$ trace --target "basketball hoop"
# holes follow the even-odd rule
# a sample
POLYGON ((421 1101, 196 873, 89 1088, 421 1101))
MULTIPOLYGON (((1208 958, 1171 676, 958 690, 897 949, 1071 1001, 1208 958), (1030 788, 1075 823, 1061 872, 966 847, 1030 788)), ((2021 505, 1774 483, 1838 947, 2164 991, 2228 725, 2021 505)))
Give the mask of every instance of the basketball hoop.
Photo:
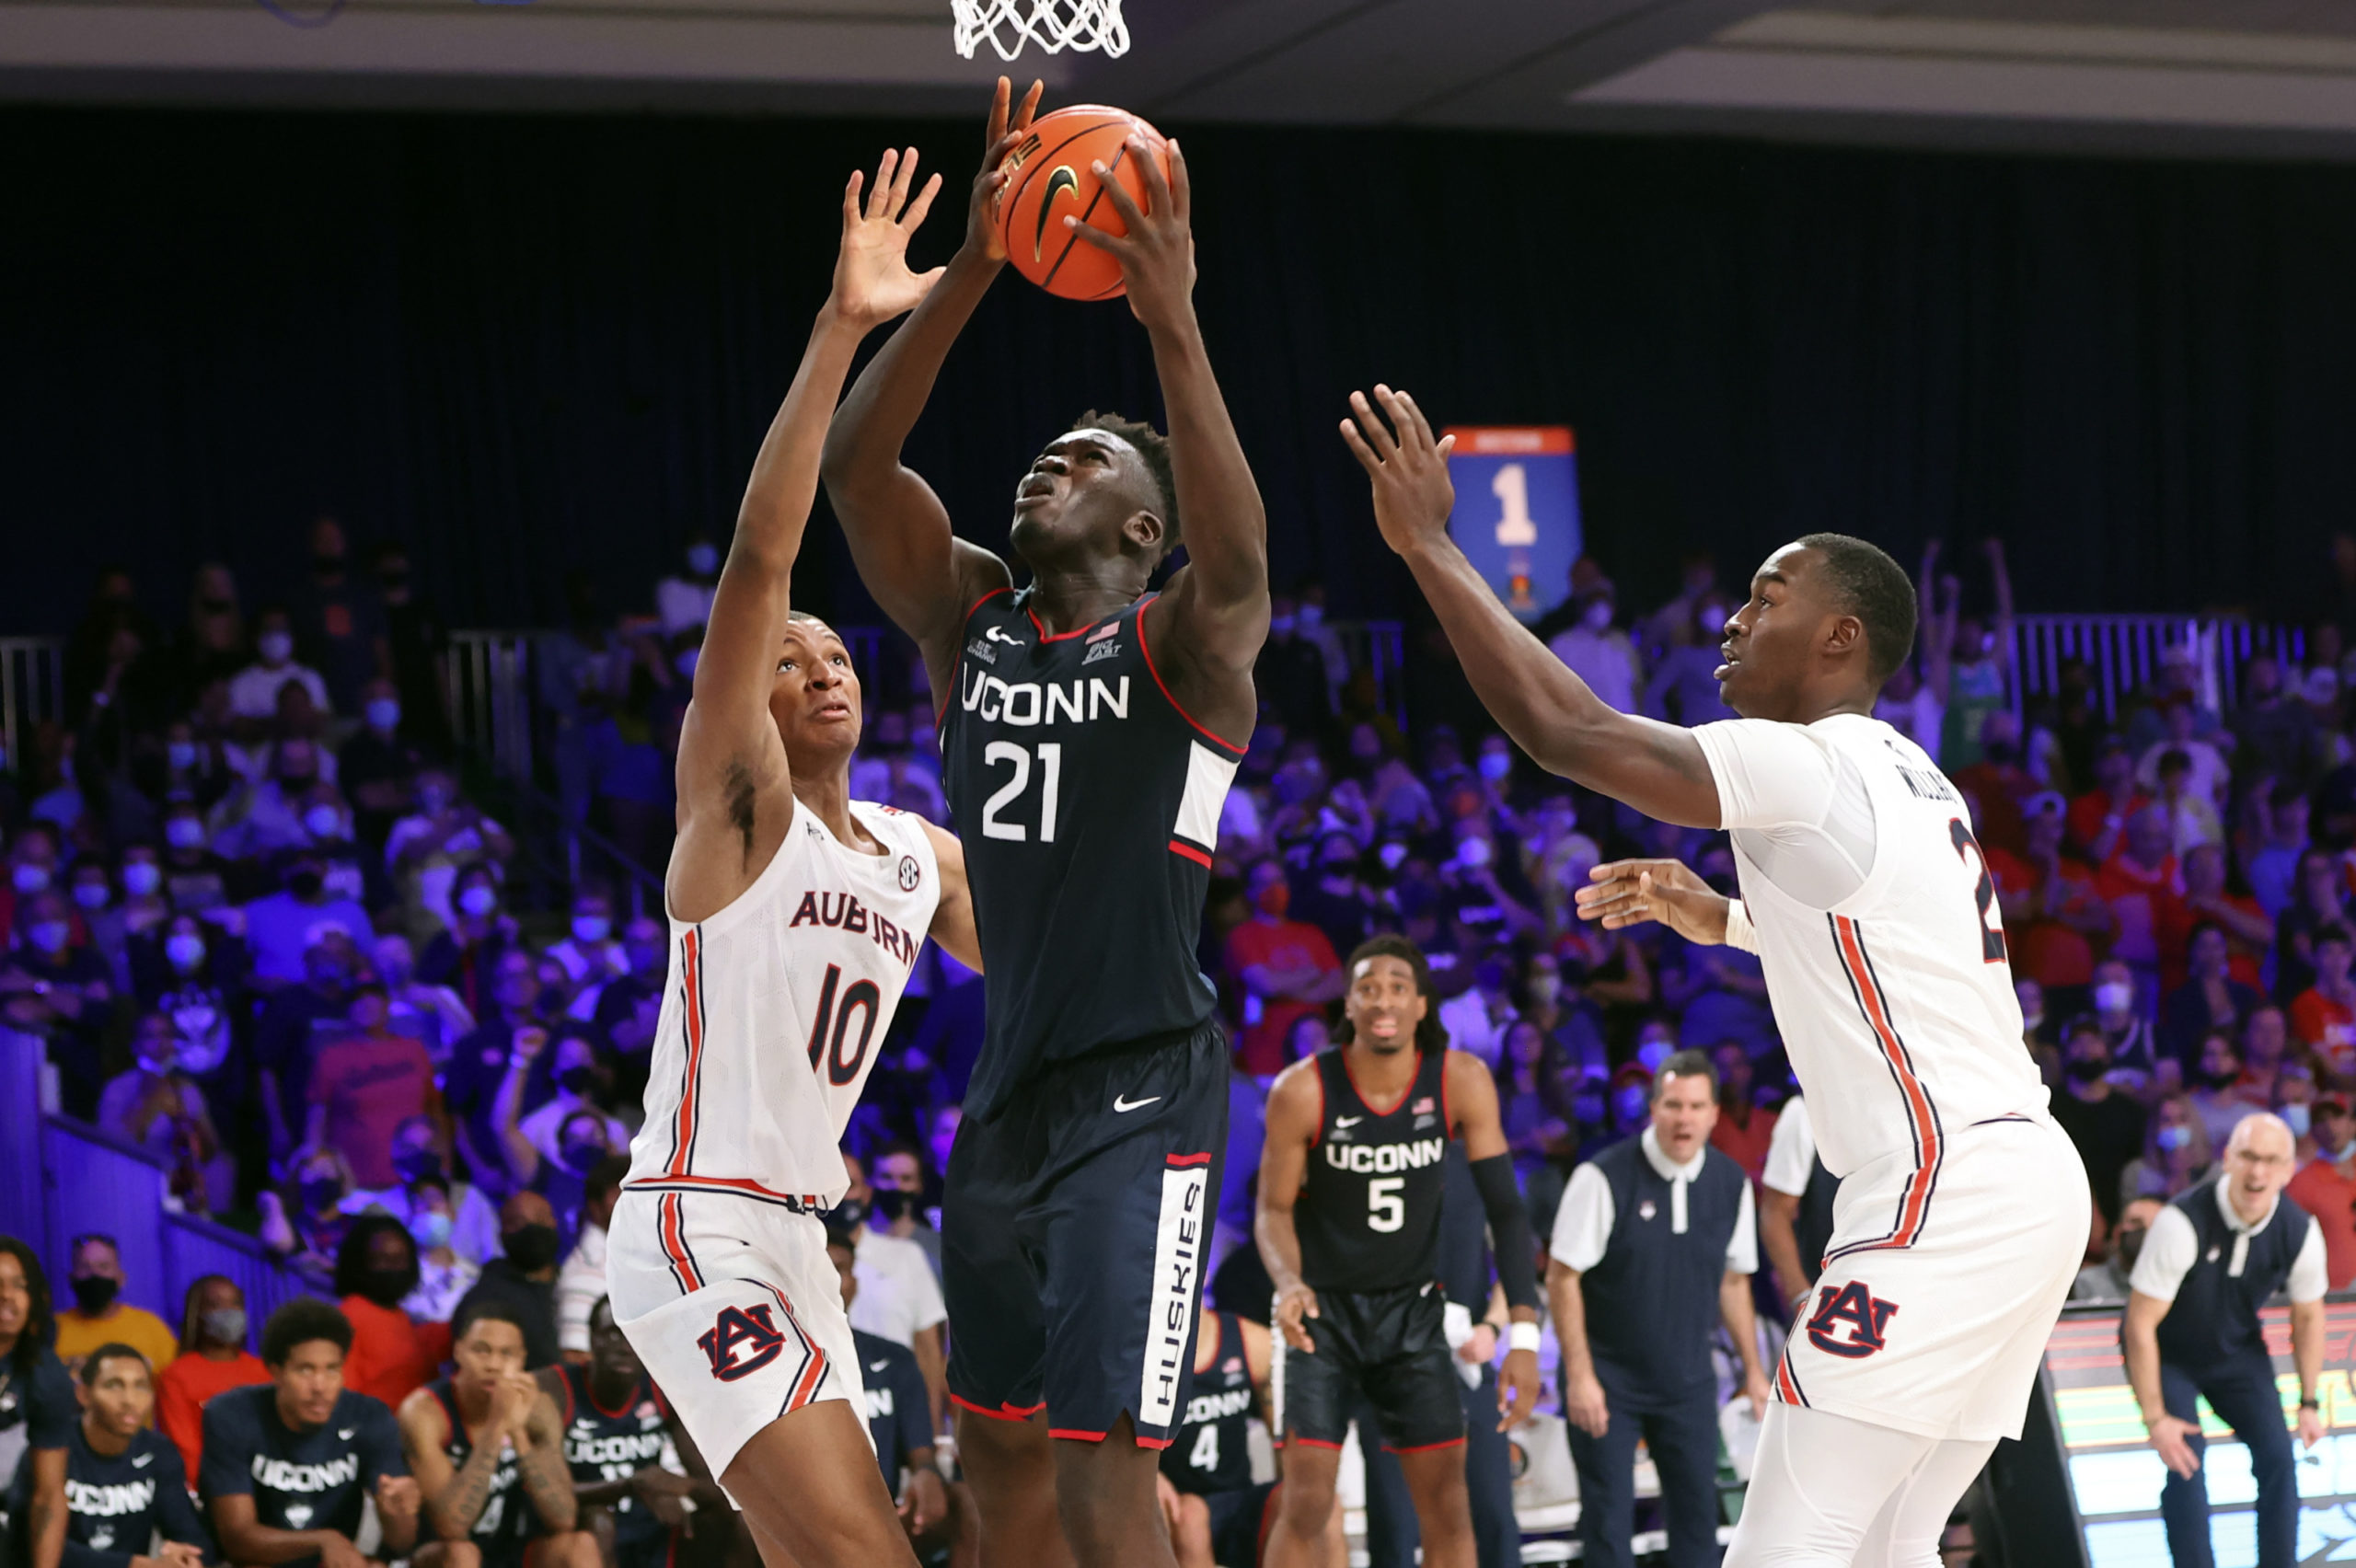
POLYGON ((1004 62, 1015 61, 1026 42, 1034 42, 1046 52, 1101 50, 1107 57, 1118 57, 1126 52, 1129 40, 1117 0, 952 0, 955 19, 953 43, 960 56, 973 58, 978 44, 986 40, 1004 62))

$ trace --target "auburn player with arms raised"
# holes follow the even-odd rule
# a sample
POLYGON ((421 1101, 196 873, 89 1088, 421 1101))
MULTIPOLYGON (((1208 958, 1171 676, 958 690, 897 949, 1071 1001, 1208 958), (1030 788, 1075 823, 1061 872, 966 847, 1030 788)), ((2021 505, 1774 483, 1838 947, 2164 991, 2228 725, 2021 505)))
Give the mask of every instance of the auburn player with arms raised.
POLYGON ((653 1054, 644 1119, 609 1227, 608 1286, 613 1315, 747 1523, 771 1568, 914 1562, 868 1444, 860 1372, 820 1216, 848 1188, 837 1142, 928 932, 968 965, 980 964, 959 845, 918 818, 849 798, 849 763, 860 732, 860 690, 843 643, 825 624, 789 608, 790 576, 813 501, 826 423, 862 334, 916 304, 932 281, 907 271, 905 243, 939 184, 909 199, 917 156, 884 154, 872 194, 851 177, 834 282, 792 386, 757 455, 696 668, 677 759, 678 836, 665 879, 673 957, 653 1054))
POLYGON ((1269 620, 1265 513, 1195 320, 1187 165, 1171 143, 1169 179, 1147 158, 1148 212, 1107 184, 1128 237, 1076 230, 1119 259, 1129 306, 1150 338, 1171 431, 1093 414, 1048 444, 1017 486, 1010 541, 1033 575, 1019 594, 1004 559, 954 536, 942 503, 899 455, 950 346, 1005 261, 992 216, 1001 160, 1022 136, 1039 96, 1035 84, 1012 121, 1002 78, 989 117, 989 150, 972 190, 966 240, 932 292, 861 375, 830 431, 825 478, 862 577, 885 612, 918 642, 940 701, 945 790, 964 842, 984 947, 987 1030, 946 1175, 941 1255, 960 1453, 983 1523, 983 1551, 1043 1562, 1172 1563, 1157 1515, 1156 1460, 1186 1406, 1200 1274, 1225 1138, 1229 1052, 1195 951, 1220 806, 1256 717, 1252 671, 1269 620), (1181 536, 1190 558, 1156 596, 1148 583, 1181 536))
POLYGON ((1948 1512, 2002 1435, 2019 1436, 2042 1351, 2083 1252, 2089 1197, 2082 1162, 2047 1111, 2047 1092, 2027 1052, 1993 886, 1961 796, 1918 745, 1871 714, 1877 693, 1913 643, 1917 599, 1902 568, 1865 540, 1813 533, 1775 550, 1753 576, 1748 601, 1727 621, 1717 679, 1738 719, 1687 730, 1615 712, 1517 622, 1449 536, 1448 450, 1407 396, 1377 386, 1381 416, 1358 394, 1343 435, 1371 478, 1380 532, 1415 572, 1484 705, 1541 766, 1674 824, 1730 831, 1742 897, 1729 901, 1674 860, 1626 861, 1597 867, 1578 908, 1612 928, 1659 919, 1690 940, 1757 951, 1824 1164, 1841 1182, 1823 1269, 1781 1365, 1727 1568, 1770 1563, 1933 1563, 1948 1512))

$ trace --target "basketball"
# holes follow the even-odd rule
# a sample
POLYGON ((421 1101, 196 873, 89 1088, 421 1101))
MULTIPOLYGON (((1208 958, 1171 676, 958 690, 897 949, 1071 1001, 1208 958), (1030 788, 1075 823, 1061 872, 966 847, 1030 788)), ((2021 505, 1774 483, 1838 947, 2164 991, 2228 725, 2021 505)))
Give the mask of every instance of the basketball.
POLYGON ((1132 135, 1142 136, 1166 178, 1170 170, 1163 138, 1149 122, 1126 111, 1096 104, 1068 107, 1040 117, 1001 166, 1010 178, 999 198, 999 222, 1001 239, 1015 268, 1027 279, 1058 296, 1087 301, 1120 298, 1126 287, 1116 260, 1072 233, 1062 222, 1068 215, 1118 236, 1127 232, 1117 209, 1105 196, 1091 165, 1101 161, 1140 207, 1149 206, 1144 175, 1126 144, 1132 135))

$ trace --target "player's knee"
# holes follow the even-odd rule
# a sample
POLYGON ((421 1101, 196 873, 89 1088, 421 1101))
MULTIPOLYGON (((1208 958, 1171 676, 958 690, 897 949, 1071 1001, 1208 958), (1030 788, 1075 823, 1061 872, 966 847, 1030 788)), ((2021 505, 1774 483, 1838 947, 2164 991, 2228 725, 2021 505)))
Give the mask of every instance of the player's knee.
POLYGON ((559 1534, 551 1539, 545 1568, 603 1568, 604 1553, 595 1534, 588 1530, 576 1529, 559 1534))
POLYGON ((418 1548, 412 1558, 414 1568, 481 1568, 482 1562, 480 1549, 470 1540, 428 1542, 418 1548))
POLYGON ((1334 1478, 1323 1475, 1295 1475, 1288 1472, 1280 1488, 1278 1512, 1281 1522, 1292 1532, 1305 1536, 1322 1534, 1334 1509, 1335 1494, 1334 1478))

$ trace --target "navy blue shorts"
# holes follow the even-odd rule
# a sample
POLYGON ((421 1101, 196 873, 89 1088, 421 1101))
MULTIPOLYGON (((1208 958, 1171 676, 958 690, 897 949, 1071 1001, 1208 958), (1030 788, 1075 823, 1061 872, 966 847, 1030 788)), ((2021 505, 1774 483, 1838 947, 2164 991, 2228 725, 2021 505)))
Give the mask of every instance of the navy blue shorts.
POLYGON ((1044 1409, 1055 1436, 1101 1441, 1127 1413, 1141 1446, 1165 1447, 1185 1404, 1193 1373, 1195 1321, 1218 1196, 1228 1119, 1229 1051, 1223 1030, 1211 1019, 1190 1033, 1060 1063, 1023 1085, 1001 1116, 963 1124, 948 1164, 942 1219, 942 1283, 950 1326, 949 1391, 957 1406, 990 1417, 1023 1421, 1044 1409))

